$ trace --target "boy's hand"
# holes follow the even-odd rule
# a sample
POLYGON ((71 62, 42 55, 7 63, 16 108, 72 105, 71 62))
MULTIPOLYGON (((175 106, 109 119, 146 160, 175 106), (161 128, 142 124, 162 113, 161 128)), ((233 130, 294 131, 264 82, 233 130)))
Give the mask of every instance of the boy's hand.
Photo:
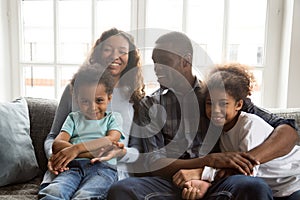
POLYGON ((60 170, 54 170, 54 168, 52 166, 52 158, 53 160, 52 155, 48 160, 47 166, 49 171, 55 175, 57 175, 62 172, 68 170, 70 169, 68 167, 59 169, 60 170))
POLYGON ((57 153, 51 156, 51 163, 52 168, 54 171, 58 171, 61 172, 65 170, 63 169, 67 169, 67 166, 69 163, 70 162, 77 157, 79 153, 76 149, 76 146, 72 145, 74 146, 67 147, 63 149, 57 153))
POLYGON ((113 158, 122 157, 126 154, 126 148, 124 148, 124 144, 119 142, 115 142, 110 146, 103 148, 102 147, 97 157, 92 159, 91 158, 91 163, 106 161, 107 161, 113 158))

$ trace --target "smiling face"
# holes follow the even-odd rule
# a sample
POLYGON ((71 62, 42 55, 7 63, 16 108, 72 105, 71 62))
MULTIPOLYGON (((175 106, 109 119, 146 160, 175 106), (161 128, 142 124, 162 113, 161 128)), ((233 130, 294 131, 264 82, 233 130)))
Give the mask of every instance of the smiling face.
POLYGON ((104 41, 102 46, 101 49, 101 56, 100 54, 101 60, 105 63, 101 63, 105 66, 107 66, 111 73, 114 77, 120 78, 121 73, 126 67, 128 63, 129 55, 129 45, 128 41, 122 36, 120 35, 110 36, 107 40, 104 41))
POLYGON ((157 44, 153 51, 152 55, 152 59, 154 63, 154 67, 155 73, 157 77, 157 81, 163 86, 169 88, 176 88, 180 81, 179 80, 183 78, 183 68, 181 65, 181 60, 182 58, 174 53, 171 52, 172 47, 171 45, 163 44, 157 44), (170 51, 167 50, 170 49, 170 51))
POLYGON ((104 85, 100 83, 101 84, 95 84, 89 85, 91 84, 85 84, 78 87, 78 92, 77 101, 81 112, 82 112, 86 119, 91 120, 97 120, 102 119, 105 115, 105 111, 106 113, 108 103, 111 101, 112 96, 106 93, 106 89, 104 85))
POLYGON ((207 116, 215 126, 221 127, 224 126, 222 130, 227 131, 229 130, 235 125, 237 118, 238 113, 240 109, 241 109, 243 104, 243 100, 236 101, 233 97, 228 94, 224 89, 220 89, 214 88, 209 91, 209 95, 207 95, 206 100, 206 114, 207 116))

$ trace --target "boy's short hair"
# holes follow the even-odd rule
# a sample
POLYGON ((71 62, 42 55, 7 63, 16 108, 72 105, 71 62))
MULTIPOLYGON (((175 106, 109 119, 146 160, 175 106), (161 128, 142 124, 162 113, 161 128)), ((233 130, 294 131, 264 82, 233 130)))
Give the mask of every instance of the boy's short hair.
POLYGON ((76 74, 75 73, 71 81, 72 92, 73 91, 76 97, 77 95, 78 97, 78 90, 79 86, 84 85, 102 84, 106 87, 105 88, 107 94, 110 95, 113 93, 114 85, 114 80, 111 74, 108 70, 97 63, 93 64, 83 64, 79 69, 76 74))

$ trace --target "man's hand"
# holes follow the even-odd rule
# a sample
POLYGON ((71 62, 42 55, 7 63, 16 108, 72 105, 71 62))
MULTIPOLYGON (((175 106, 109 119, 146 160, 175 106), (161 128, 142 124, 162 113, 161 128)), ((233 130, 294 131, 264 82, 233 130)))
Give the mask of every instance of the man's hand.
POLYGON ((100 152, 99 152, 97 157, 92 159, 91 158, 91 163, 106 161, 107 161, 113 158, 122 157, 126 154, 126 148, 124 148, 124 144, 119 142, 114 142, 113 144, 104 148, 101 148, 100 152))
POLYGON ((256 165, 260 164, 254 157, 247 153, 243 152, 226 152, 222 153, 215 153, 209 154, 205 157, 208 161, 210 167, 221 169, 219 168, 229 168, 234 169, 241 173, 242 174, 247 175, 251 175, 253 171, 253 167, 256 165))
POLYGON ((173 182, 177 187, 182 188, 183 188, 184 184, 188 181, 193 180, 191 179, 199 180, 201 179, 201 175, 202 175, 203 168, 200 168, 196 169, 183 169, 178 171, 172 178, 173 178, 173 182))

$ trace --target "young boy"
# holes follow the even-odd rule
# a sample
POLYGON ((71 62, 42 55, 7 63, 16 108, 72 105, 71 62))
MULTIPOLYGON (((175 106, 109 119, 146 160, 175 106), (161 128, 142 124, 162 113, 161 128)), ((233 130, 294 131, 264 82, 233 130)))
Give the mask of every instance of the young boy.
POLYGON ((60 133, 56 138, 53 144, 53 155, 51 159, 53 169, 60 172, 53 182, 39 192, 39 198, 44 199, 88 199, 92 198, 101 199, 106 199, 107 192, 111 184, 117 181, 116 159, 112 159, 106 162, 91 162, 90 159, 98 156, 102 149, 119 141, 121 137, 121 124, 116 123, 120 121, 120 117, 117 113, 107 112, 107 106, 111 100, 114 86, 114 82, 110 73, 98 65, 92 65, 82 66, 72 79, 71 83, 75 100, 78 106, 80 111, 70 113, 65 121, 60 133))
MULTIPOLYGON (((207 86, 205 92, 206 102, 205 106, 206 114, 214 126, 220 128, 222 131, 220 138, 220 148, 222 152, 239 151, 246 152, 254 148, 267 139, 274 129, 262 119, 255 115, 247 113, 241 111, 245 98, 251 95, 252 85, 254 79, 247 66, 236 63, 226 65, 220 66, 214 69, 210 74, 206 82, 207 86)), ((254 169, 253 175, 261 178, 269 185, 273 192, 274 199, 285 199, 289 200, 300 199, 300 146, 295 146, 291 152, 285 156, 275 159, 261 165, 257 165, 254 169)), ((186 187, 183 191, 183 198, 193 199, 189 197, 202 198, 209 185, 203 181, 193 180, 186 183, 186 187)), ((213 177, 208 178, 212 181, 213 177)))

